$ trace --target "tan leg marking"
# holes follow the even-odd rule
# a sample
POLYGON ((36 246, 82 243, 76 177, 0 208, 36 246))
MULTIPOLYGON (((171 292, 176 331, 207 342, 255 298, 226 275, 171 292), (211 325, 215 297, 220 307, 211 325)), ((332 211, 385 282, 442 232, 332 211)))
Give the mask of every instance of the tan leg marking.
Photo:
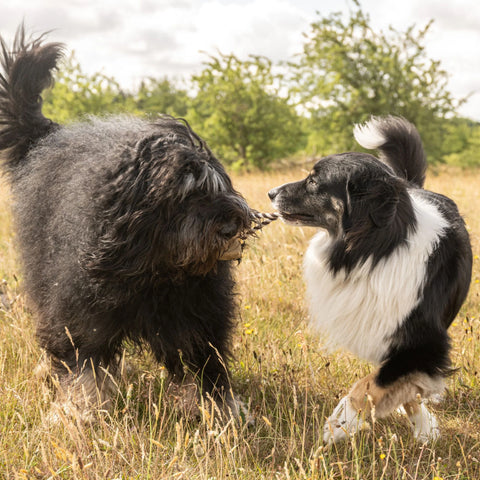
POLYGON ((359 430, 369 416, 373 419, 386 417, 403 404, 413 425, 415 437, 422 441, 427 441, 438 437, 439 432, 436 420, 423 403, 419 404, 416 398, 427 398, 443 390, 443 379, 430 377, 426 374, 416 373, 405 376, 386 388, 378 386, 375 380, 377 372, 373 372, 355 383, 346 397, 342 398, 330 417, 326 421, 324 428, 324 441, 330 443, 343 439, 359 430))

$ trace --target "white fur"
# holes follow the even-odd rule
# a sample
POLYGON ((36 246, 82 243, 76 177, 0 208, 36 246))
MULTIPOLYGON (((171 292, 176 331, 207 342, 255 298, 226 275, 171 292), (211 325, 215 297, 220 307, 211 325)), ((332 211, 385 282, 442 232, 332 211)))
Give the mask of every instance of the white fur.
POLYGON ((217 193, 227 191, 227 186, 221 175, 213 168, 209 164, 204 164, 203 168, 197 180, 192 173, 187 174, 183 184, 179 192, 182 196, 183 199, 192 192, 198 189, 205 189, 212 193, 217 193))
POLYGON ((376 149, 381 146, 385 144, 387 140, 383 133, 378 128, 377 122, 374 118, 364 124, 356 124, 353 131, 354 136, 357 142, 363 147, 367 149, 376 149))
POLYGON ((184 197, 188 194, 192 192, 196 187, 196 181, 194 176, 192 173, 188 173, 190 174, 186 175, 184 180, 183 187, 181 191, 184 197))
POLYGON ((329 249, 332 240, 325 231, 320 231, 312 240, 305 256, 304 269, 311 315, 311 322, 314 327, 328 334, 331 346, 342 346, 358 356, 375 363, 380 363, 389 345, 389 338, 420 300, 419 295, 424 283, 428 259, 435 246, 448 224, 435 206, 416 196, 414 190, 410 192, 418 224, 415 232, 410 234, 406 245, 397 248, 389 257, 382 260, 371 271, 371 257, 362 265, 353 269, 348 276, 345 271, 339 271, 335 276, 328 268, 329 249))
POLYGON ((413 414, 408 417, 412 424, 414 431, 414 435, 417 440, 423 443, 434 441, 441 435, 436 417, 427 409, 426 405, 422 402, 419 411, 413 414))
POLYGON ((217 170, 205 163, 203 170, 197 181, 197 188, 205 188, 209 191, 213 193, 223 192, 227 190, 224 180, 217 170))
POLYGON ((335 443, 344 440, 347 436, 355 434, 364 425, 365 421, 361 413, 356 410, 351 404, 349 397, 345 396, 340 401, 330 416, 325 422, 323 432, 323 441, 328 444, 335 443))

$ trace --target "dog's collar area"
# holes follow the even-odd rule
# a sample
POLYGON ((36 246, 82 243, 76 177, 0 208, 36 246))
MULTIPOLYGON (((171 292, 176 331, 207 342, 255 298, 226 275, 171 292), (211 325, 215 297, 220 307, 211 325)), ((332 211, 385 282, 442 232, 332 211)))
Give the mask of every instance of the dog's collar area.
POLYGON ((222 261, 236 260, 240 260, 242 256, 245 242, 238 236, 231 239, 227 245, 225 251, 220 255, 219 260, 222 261))

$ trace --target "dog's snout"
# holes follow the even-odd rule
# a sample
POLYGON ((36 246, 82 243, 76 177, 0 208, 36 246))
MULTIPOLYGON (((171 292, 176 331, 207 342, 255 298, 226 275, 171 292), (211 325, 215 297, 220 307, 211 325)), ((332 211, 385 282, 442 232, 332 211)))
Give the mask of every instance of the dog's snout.
POLYGON ((273 201, 276 197, 278 195, 279 189, 278 187, 276 188, 271 189, 268 193, 269 198, 273 201))

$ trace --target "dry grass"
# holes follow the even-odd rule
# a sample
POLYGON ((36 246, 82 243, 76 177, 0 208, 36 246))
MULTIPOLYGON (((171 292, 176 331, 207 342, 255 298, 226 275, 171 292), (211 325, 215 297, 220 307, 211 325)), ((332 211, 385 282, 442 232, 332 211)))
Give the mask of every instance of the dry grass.
MULTIPOLYGON (((480 172, 463 173, 449 169, 429 177, 428 188, 449 195, 457 201, 469 225, 475 256, 473 282, 468 299, 451 329, 454 348, 454 362, 460 371, 451 379, 445 399, 434 408, 439 418, 443 435, 436 445, 424 446, 415 443, 405 419, 399 416, 374 424, 372 430, 343 445, 329 449, 322 447, 321 432, 324 418, 357 377, 367 373, 371 367, 344 353, 330 354, 322 351, 322 343, 307 331, 301 272, 302 255, 314 231, 310 229, 296 229, 277 222, 265 229, 251 245, 238 269, 240 313, 232 366, 234 387, 249 404, 256 418, 256 426, 248 428, 232 423, 220 425, 208 410, 200 421, 188 421, 173 408, 162 369, 147 355, 129 357, 131 366, 119 382, 119 396, 115 411, 101 416, 94 427, 67 421, 50 426, 44 421, 51 399, 49 391, 32 372, 42 356, 34 340, 33 321, 19 292, 20 276, 15 258, 15 238, 11 229, 8 189, 2 183, 0 199, 0 278, 4 279, 1 289, 3 303, 0 313, 0 478, 10 479, 45 478, 83 479, 362 479, 366 480, 419 479, 476 479, 480 478, 480 241, 479 189, 480 172)), ((256 209, 270 211, 266 192, 272 187, 301 177, 305 174, 298 169, 279 173, 235 176, 234 183, 256 209)))

